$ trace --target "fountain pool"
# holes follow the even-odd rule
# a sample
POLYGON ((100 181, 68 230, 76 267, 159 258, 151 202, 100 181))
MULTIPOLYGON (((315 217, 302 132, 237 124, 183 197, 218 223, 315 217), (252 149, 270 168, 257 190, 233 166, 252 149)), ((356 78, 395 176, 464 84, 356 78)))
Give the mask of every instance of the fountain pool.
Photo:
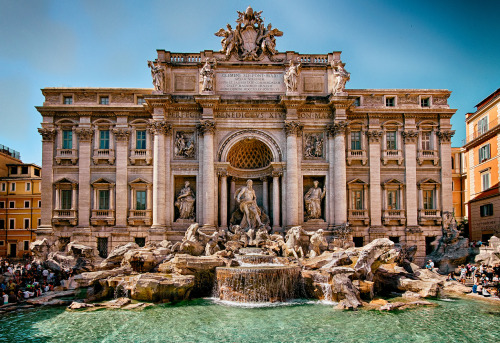
POLYGON ((347 342, 499 342, 500 306, 487 303, 463 300, 437 301, 438 307, 429 307, 390 313, 364 310, 354 311, 341 311, 329 306, 312 302, 300 301, 278 305, 269 303, 268 307, 246 308, 222 305, 209 299, 200 299, 173 305, 158 305, 141 311, 105 310, 90 312, 70 312, 62 308, 45 308, 8 314, 0 318, 0 342, 26 341, 35 342, 239 342, 324 342, 328 341, 347 342))

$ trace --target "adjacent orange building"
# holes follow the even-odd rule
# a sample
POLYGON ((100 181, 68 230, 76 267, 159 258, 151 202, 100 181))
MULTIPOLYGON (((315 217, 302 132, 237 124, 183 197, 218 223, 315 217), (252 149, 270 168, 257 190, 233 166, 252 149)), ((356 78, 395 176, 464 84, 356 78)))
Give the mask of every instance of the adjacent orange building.
POLYGON ((466 114, 466 142, 463 147, 465 172, 466 170, 464 193, 467 204, 467 208, 469 223, 469 238, 474 241, 480 240, 485 241, 493 235, 500 236, 500 201, 499 182, 500 160, 499 152, 500 148, 500 88, 476 105, 476 112, 466 114))
POLYGON ((18 153, 10 149, 3 149, 0 145, 0 256, 21 257, 29 252, 29 248, 30 242, 34 241, 36 237, 34 232, 40 223, 41 197, 41 167, 34 164, 23 164, 18 153))

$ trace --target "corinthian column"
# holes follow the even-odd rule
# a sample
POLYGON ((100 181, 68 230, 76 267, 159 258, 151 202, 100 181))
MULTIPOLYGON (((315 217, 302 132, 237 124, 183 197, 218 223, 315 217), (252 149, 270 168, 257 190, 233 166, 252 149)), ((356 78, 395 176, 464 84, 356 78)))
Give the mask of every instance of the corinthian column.
POLYGON ((348 124, 344 121, 340 121, 333 124, 329 129, 330 135, 333 135, 334 139, 334 149, 333 187, 334 199, 333 203, 334 211, 334 219, 335 225, 339 225, 344 224, 347 220, 347 206, 346 183, 346 169, 345 146, 345 132, 348 124))
POLYGON ((280 199, 279 195, 280 191, 279 180, 282 173, 281 171, 274 171, 272 172, 273 180, 273 229, 276 233, 280 225, 280 199))
POLYGON ((214 144, 215 122, 211 120, 201 120, 198 129, 201 135, 203 135, 203 144, 204 148, 203 155, 203 173, 202 177, 203 181, 203 220, 202 222, 205 227, 215 227, 215 208, 214 204, 215 196, 215 186, 214 181, 215 177, 214 164, 214 144))
MULTIPOLYGON (((80 124, 80 126, 76 129, 76 133, 79 139, 79 175, 78 180, 79 184, 78 207, 78 227, 89 227, 91 203, 90 187, 90 172, 91 150, 91 142, 94 131, 89 126, 80 124)), ((82 118, 79 119, 82 123, 82 118)))
MULTIPOLYGON (((41 186, 41 198, 42 202, 41 215, 41 224, 37 231, 45 231, 43 230, 51 231, 52 227, 52 215, 54 207, 53 206, 53 174, 52 169, 54 158, 53 154, 54 150, 54 139, 56 132, 54 128, 41 128, 37 130, 42 136, 42 160, 43 176, 41 186)), ((55 206, 58 206, 57 201, 55 206)))
POLYGON ((223 170, 219 171, 219 173, 221 180, 221 190, 220 211, 220 220, 221 220, 220 224, 221 228, 226 229, 227 227, 227 205, 228 201, 227 196, 227 171, 223 170))
POLYGON ((301 135, 303 126, 297 121, 286 121, 284 127, 286 135, 287 152, 286 191, 287 206, 286 215, 286 225, 290 226, 299 225, 299 181, 297 136, 301 135))
POLYGON ((113 130, 114 137, 116 138, 116 170, 117 168, 116 178, 116 226, 127 226, 128 204, 128 178, 127 174, 128 154, 128 139, 131 132, 125 128, 117 128, 113 130))
MULTIPOLYGON (((454 130, 441 130, 437 132, 440 143, 440 147, 441 173, 441 189, 442 195, 441 199, 442 203, 442 211, 445 212, 446 211, 451 212, 453 211, 452 190, 452 183, 451 154, 451 139, 455 132, 454 130)), ((436 194, 437 197, 439 194, 436 194)))
POLYGON ((368 137, 369 145, 369 158, 370 172, 369 176, 370 186, 369 190, 370 196, 370 204, 369 209, 371 226, 381 226, 382 222, 381 221, 382 210, 381 201, 381 190, 380 167, 380 141, 382 137, 382 131, 375 129, 371 129, 365 133, 368 137))
POLYGON ((406 201, 406 209, 407 227, 414 227, 418 226, 418 208, 416 199, 418 198, 417 189, 417 177, 416 173, 417 155, 416 142, 418 138, 418 132, 411 130, 406 130, 402 133, 405 144, 405 173, 406 193, 405 197, 406 201))

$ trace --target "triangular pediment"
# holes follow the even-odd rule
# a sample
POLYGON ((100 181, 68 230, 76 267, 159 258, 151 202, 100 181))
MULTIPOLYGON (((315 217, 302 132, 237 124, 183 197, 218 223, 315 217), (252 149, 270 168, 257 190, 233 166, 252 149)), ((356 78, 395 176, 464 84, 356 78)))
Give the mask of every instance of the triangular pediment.
POLYGON ((54 184, 68 183, 73 184, 78 184, 78 182, 70 178, 65 177, 63 178, 62 178, 54 182, 54 184))
POLYGON ((419 185, 426 184, 440 184, 439 182, 434 180, 435 179, 429 178, 427 178, 422 180, 418 183, 419 185))
POLYGON ((92 182, 91 184, 113 184, 115 183, 105 178, 98 178, 98 179, 92 182))
POLYGON ((399 180, 395 178, 391 178, 393 179, 390 179, 383 183, 383 185, 390 185, 394 184, 401 185, 404 184, 399 180))
POLYGON ((139 178, 134 179, 133 181, 129 182, 129 184, 151 184, 151 182, 148 182, 148 181, 144 179, 139 177, 139 178))
POLYGON ((356 184, 367 184, 366 182, 358 178, 354 179, 348 182, 349 185, 356 184))

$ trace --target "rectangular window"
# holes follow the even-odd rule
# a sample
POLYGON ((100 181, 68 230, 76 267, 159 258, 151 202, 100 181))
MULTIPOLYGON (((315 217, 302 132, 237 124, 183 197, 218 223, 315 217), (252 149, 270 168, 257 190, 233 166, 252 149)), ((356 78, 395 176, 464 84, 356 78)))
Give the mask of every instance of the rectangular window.
POLYGON ((136 191, 136 210, 146 210, 147 203, 146 202, 146 191, 136 191))
POLYGON ((0 219, 0 229, 5 229, 5 223, 4 219, 0 219))
POLYGON ((99 209, 102 210, 108 210, 109 208, 109 201, 110 195, 109 190, 99 190, 99 209))
POLYGON ((29 229, 30 227, 30 219, 26 218, 24 220, 24 229, 29 229))
POLYGON ((109 149, 110 134, 109 130, 100 130, 99 133, 99 149, 109 149))
POLYGON ((491 204, 487 204, 480 206, 480 215, 481 217, 492 216, 493 214, 493 204, 489 203, 491 204))
POLYGON ((10 167, 10 174, 17 174, 18 170, 17 166, 14 166, 10 167))
POLYGON ((11 184, 11 191, 16 191, 16 183, 14 182, 12 183, 11 184))
POLYGON ((23 247, 25 251, 28 251, 29 249, 29 241, 25 240, 23 243, 23 247))
POLYGON ((63 136, 62 149, 72 149, 72 130, 63 130, 63 136))
POLYGON ((397 150, 396 131, 387 131, 386 134, 386 149, 389 150, 397 150))
POLYGON ((359 107, 360 105, 360 97, 356 97, 354 102, 354 106, 359 107))
POLYGON ((423 198, 424 209, 435 209, 434 206, 434 190, 423 190, 423 198))
POLYGON ((139 247, 144 247, 145 245, 145 238, 143 237, 135 237, 135 243, 139 245, 139 247))
POLYGON ((100 96, 100 102, 98 102, 102 105, 109 105, 109 96, 100 96))
POLYGON ((6 243, 2 240, 1 242, 0 240, 0 246, 4 246, 5 244, 6 243))
POLYGON ((6 183, 2 183, 1 186, 1 191, 4 192, 6 191, 6 183))
POLYGON ((393 97, 386 97, 385 101, 386 103, 386 107, 394 107, 395 105, 395 98, 393 97))
POLYGON ((73 208, 72 207, 72 190, 61 190, 61 209, 65 209, 65 210, 73 208))
POLYGON ((364 237, 353 237, 354 246, 357 247, 363 247, 364 243, 364 237))
POLYGON ((392 210, 399 209, 399 202, 398 191, 396 190, 391 190, 387 191, 387 209, 392 210))
POLYGON ((25 208, 29 208, 30 206, 30 202, 28 201, 24 201, 24 206, 25 208))
POLYGON ((431 143, 431 132, 425 131, 423 132, 422 133, 421 141, 422 143, 422 150, 432 150, 431 143))
POLYGON ((479 148, 479 163, 481 163, 491 158, 490 148, 490 144, 487 144, 479 148))
POLYGON ((421 107, 430 107, 430 98, 426 97, 428 98, 421 98, 421 107))
POLYGON ((9 219, 9 229, 15 229, 15 219, 9 219))
POLYGON ((396 244, 399 244, 400 240, 400 237, 398 236, 390 236, 389 239, 396 244))
POLYGON ((361 190, 354 190, 351 192, 352 198, 352 209, 357 210, 362 210, 363 208, 363 191, 361 190))
POLYGON ((351 150, 361 150, 361 131, 352 131, 351 134, 351 150))
POLYGON ((97 239, 97 243, 98 253, 100 257, 105 258, 108 256, 108 238, 106 237, 98 237, 97 239))
POLYGON ((10 201, 9 204, 9 208, 15 208, 15 201, 10 201))
POLYGON ((26 191, 31 191, 31 184, 32 183, 28 182, 26 184, 26 191))
POLYGON ((28 174, 29 169, 28 166, 22 166, 21 169, 21 174, 28 174))
POLYGON ((489 171, 481 173, 482 191, 484 191, 490 188, 490 172, 489 171))
POLYGON ((38 203, 38 208, 41 208, 41 200, 39 200, 38 203))
POLYGON ((40 176, 40 169, 36 168, 34 170, 34 175, 36 176, 40 176))
POLYGON ((484 117, 478 121, 478 134, 481 135, 487 132, 488 130, 488 116, 486 116, 484 117))
POLYGON ((71 105, 73 103, 73 99, 72 96, 64 96, 63 99, 63 104, 67 105, 71 105))
POLYGON ((136 131, 136 149, 146 149, 146 131, 144 130, 140 130, 136 131))
POLYGON ((145 99, 142 97, 137 97, 137 103, 138 105, 142 105, 145 104, 145 99))
POLYGON ((3 201, 1 202, 0 203, 0 208, 5 208, 5 202, 3 201))

